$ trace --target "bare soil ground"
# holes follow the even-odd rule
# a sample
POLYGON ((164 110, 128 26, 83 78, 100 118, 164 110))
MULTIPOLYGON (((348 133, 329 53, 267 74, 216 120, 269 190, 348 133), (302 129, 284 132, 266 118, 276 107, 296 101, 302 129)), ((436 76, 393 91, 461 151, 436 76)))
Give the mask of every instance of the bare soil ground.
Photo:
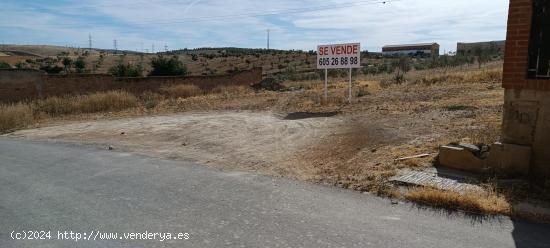
MULTIPOLYGON (((211 94, 184 98, 168 98, 158 95, 140 96, 147 101, 144 105, 122 111, 71 115, 43 119, 31 129, 17 131, 8 135, 22 138, 56 140, 99 145, 106 149, 110 145, 119 150, 172 159, 188 159, 221 169, 250 171, 277 176, 281 176, 392 196, 400 195, 387 180, 401 169, 420 170, 432 167, 439 146, 458 141, 477 143, 491 143, 499 140, 503 99, 500 65, 494 64, 489 68, 461 70, 440 70, 410 73, 406 84, 386 84, 383 77, 361 77, 354 82, 354 103, 347 104, 347 81, 332 80, 329 89, 330 98, 326 102, 322 97, 322 82, 316 81, 287 82, 287 86, 295 90, 284 92, 254 92, 249 89, 223 89, 211 94), (399 161, 395 159, 429 152, 429 157, 399 161)), ((466 210, 478 205, 480 211, 501 214, 516 214, 510 205, 525 198, 524 191, 506 192, 489 185, 487 194, 463 197, 428 190, 414 191, 416 199, 447 202, 451 199, 454 205, 463 203, 466 210)))
POLYGON ((343 120, 338 118, 315 118, 296 120, 285 120, 285 116, 268 112, 232 111, 212 111, 206 112, 191 113, 135 118, 128 118, 98 122, 87 122, 19 131, 12 135, 33 138, 62 140, 83 143, 92 143, 107 147, 111 145, 119 149, 149 155, 175 159, 191 159, 203 164, 213 165, 225 169, 238 169, 259 171, 274 174, 274 172, 283 170, 284 162, 296 152, 313 145, 325 138, 343 124, 343 120))
POLYGON ((250 170, 271 174, 327 183, 357 190, 372 190, 401 168, 431 166, 432 157, 395 163, 396 158, 424 153, 436 154, 438 146, 460 138, 475 141, 482 139, 497 141, 503 91, 488 72, 483 81, 460 74, 461 79, 453 83, 450 77, 430 85, 422 84, 391 85, 382 89, 379 82, 362 79, 355 82, 355 90, 364 89, 369 95, 358 98, 351 104, 346 104, 346 83, 342 81, 331 83, 329 101, 325 102, 321 96, 322 82, 293 82, 293 86, 300 85, 301 90, 290 92, 270 92, 256 93, 249 91, 223 92, 219 94, 186 98, 160 100, 156 108, 144 110, 134 110, 109 116, 77 116, 67 118, 74 123, 66 125, 66 118, 42 122, 42 128, 18 131, 10 135, 20 137, 63 140, 84 143, 92 143, 155 156, 179 159, 191 159, 223 168, 250 170), (339 113, 331 117, 308 118, 308 113, 339 113), (143 115, 157 115, 152 117, 120 118, 124 114, 128 116, 143 115), (286 115, 295 112, 305 113, 295 115, 285 119, 286 115), (99 119, 102 121, 79 121, 82 119, 99 119), (457 110, 451 107, 456 105, 462 106, 457 110))

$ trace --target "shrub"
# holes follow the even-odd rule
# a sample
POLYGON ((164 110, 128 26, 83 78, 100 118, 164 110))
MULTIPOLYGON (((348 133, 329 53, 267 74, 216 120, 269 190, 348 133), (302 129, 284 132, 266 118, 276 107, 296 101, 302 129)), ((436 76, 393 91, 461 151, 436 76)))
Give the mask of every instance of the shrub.
POLYGON ((49 74, 59 74, 62 70, 63 72, 63 67, 62 67, 55 65, 45 65, 40 67, 40 70, 42 70, 48 73, 49 74))
POLYGON ((74 66, 77 73, 85 73, 86 69, 86 63, 84 59, 84 57, 80 56, 80 58, 79 56, 75 62, 74 61, 74 66))
POLYGON ((370 95, 370 94, 366 89, 362 88, 361 88, 357 91, 356 95, 357 97, 361 97, 370 95))
POLYGON ((146 108, 149 109, 155 108, 161 101, 162 100, 162 96, 158 94, 151 92, 145 92, 145 93, 141 95, 141 100, 146 108))
POLYGON ((142 71, 143 71, 142 67, 139 65, 134 66, 128 63, 129 64, 124 64, 121 62, 114 66, 109 69, 109 74, 111 74, 117 77, 142 77, 143 75, 142 71))
POLYGON ((188 74, 187 68, 176 56, 170 57, 172 58, 167 58, 161 55, 160 54, 157 58, 153 58, 150 63, 153 69, 149 75, 152 76, 184 76, 188 74))
POLYGON ((0 69, 10 69, 11 67, 8 63, 1 61, 0 62, 0 69))
POLYGON ((458 111, 467 110, 471 108, 469 107, 464 105, 456 104, 454 105, 449 105, 444 107, 445 110, 448 111, 458 111))
POLYGON ((70 71, 70 69, 73 63, 72 59, 68 57, 64 57, 62 60, 62 63, 64 67, 66 73, 69 73, 70 71))

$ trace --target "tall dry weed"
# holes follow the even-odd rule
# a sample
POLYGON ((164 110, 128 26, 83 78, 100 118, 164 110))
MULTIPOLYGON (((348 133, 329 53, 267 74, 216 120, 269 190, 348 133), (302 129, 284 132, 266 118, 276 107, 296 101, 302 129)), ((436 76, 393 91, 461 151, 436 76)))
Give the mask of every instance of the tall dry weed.
POLYGON ((29 104, 21 103, 16 104, 6 105, 0 105, 0 133, 8 132, 9 131, 20 128, 25 127, 34 123, 33 110, 29 104))
POLYGON ((204 91, 199 87, 195 85, 187 85, 181 84, 179 85, 174 85, 160 88, 160 93, 169 97, 176 98, 187 98, 202 95, 204 94, 204 91))

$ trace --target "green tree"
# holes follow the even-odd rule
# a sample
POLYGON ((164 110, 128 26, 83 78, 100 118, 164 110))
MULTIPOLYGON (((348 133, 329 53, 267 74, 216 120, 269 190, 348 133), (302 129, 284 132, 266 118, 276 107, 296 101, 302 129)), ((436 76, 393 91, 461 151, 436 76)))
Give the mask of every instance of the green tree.
POLYGON ((112 67, 109 69, 109 73, 117 77, 142 77, 142 69, 141 65, 133 66, 130 64, 125 64, 121 61, 116 65, 112 67))
POLYGON ((27 68, 27 64, 24 62, 19 62, 15 64, 15 67, 18 69, 23 69, 27 68))
POLYGON ((73 63, 72 59, 68 57, 64 57, 62 60, 62 63, 64 67, 65 73, 67 73, 67 75, 70 71, 70 69, 73 63))
POLYGON ((77 73, 84 73, 86 70, 86 63, 84 59, 85 58, 81 56, 80 55, 74 63, 74 66, 77 73))
POLYGON ((396 83, 401 83, 405 81, 405 74, 411 70, 411 66, 410 59, 408 56, 402 56, 392 62, 392 67, 395 72, 394 81, 395 79, 396 83))
POLYGON ((0 61, 0 69, 10 69, 11 67, 9 64, 3 61, 0 61))
POLYGON ((489 62, 491 58, 491 55, 486 51, 485 50, 478 47, 474 50, 474 54, 476 58, 479 68, 481 68, 483 64, 489 62))
POLYGON ((157 57, 152 59, 150 63, 153 69, 149 75, 152 76, 184 76, 188 74, 187 67, 175 56, 168 58, 164 57, 162 54, 157 57))

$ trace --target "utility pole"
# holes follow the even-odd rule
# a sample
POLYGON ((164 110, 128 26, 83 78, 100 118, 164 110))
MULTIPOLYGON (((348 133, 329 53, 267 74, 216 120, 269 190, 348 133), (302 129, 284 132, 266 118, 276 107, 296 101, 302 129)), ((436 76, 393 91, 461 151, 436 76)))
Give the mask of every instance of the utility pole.
POLYGON ((152 47, 152 49, 151 50, 154 55, 155 52, 155 46, 153 42, 152 47))
POLYGON ((93 46, 92 41, 92 37, 90 33, 89 36, 89 48, 91 51, 92 48, 92 44, 93 46))
POLYGON ((271 49, 270 48, 270 29, 267 29, 267 50, 271 49))
POLYGON ((117 40, 115 38, 113 42, 114 44, 115 54, 119 53, 118 52, 117 44, 117 40))
POLYGON ((168 52, 168 47, 165 43, 164 49, 165 47, 165 52, 168 52))

